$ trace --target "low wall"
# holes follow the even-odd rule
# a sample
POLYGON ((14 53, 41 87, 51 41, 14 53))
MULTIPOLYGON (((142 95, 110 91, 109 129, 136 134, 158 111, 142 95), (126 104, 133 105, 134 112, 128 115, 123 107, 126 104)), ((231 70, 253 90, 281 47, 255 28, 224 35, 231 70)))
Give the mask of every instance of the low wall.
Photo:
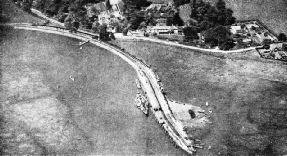
POLYGON ((186 36, 178 35, 171 35, 165 34, 167 35, 160 34, 162 35, 157 35, 157 38, 162 39, 167 39, 171 41, 180 41, 180 42, 184 41, 185 37, 186 36))
POLYGON ((276 33, 267 26, 262 22, 258 19, 250 19, 246 20, 240 20, 236 22, 240 23, 251 22, 255 21, 256 22, 265 29, 270 32, 273 36, 277 38, 278 34, 276 33))

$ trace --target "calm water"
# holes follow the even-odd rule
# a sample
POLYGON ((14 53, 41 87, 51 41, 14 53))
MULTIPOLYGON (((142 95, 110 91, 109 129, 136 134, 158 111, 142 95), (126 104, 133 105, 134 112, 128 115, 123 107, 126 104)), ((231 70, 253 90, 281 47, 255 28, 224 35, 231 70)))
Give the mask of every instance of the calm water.
MULTIPOLYGON (((79 49, 79 41, 77 40, 57 35, 49 34, 33 31, 15 30, 11 30, 3 40, 2 48, 8 53, 10 51, 19 51, 22 56, 26 56, 24 64, 28 66, 30 70, 41 72, 45 78, 45 83, 57 96, 61 103, 69 108, 71 121, 83 132, 86 138, 92 145, 91 149, 87 149, 90 154, 114 155, 185 155, 182 150, 175 148, 173 144, 166 134, 159 126, 152 115, 147 118, 142 112, 135 107, 134 101, 137 90, 135 82, 136 74, 132 67, 125 62, 120 58, 105 50, 97 47, 91 44, 84 45, 82 50, 79 49), (74 82, 69 79, 70 75, 74 77, 74 82)), ((12 57, 18 58, 17 54, 12 57)))

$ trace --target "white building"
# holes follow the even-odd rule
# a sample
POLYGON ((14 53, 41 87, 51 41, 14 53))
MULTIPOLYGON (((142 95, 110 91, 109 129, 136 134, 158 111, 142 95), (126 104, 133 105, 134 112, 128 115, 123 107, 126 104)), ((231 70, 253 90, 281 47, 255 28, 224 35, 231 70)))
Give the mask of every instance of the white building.
POLYGON ((156 33, 157 35, 164 34, 170 34, 172 32, 173 32, 172 34, 178 34, 178 29, 179 31, 178 27, 174 26, 148 26, 147 28, 147 32, 156 33))
POLYGON ((122 0, 110 0, 110 5, 111 3, 112 8, 108 10, 105 2, 95 3, 97 4, 90 3, 86 5, 86 9, 88 10, 88 16, 90 17, 95 16, 97 17, 100 24, 104 23, 109 24, 111 19, 114 19, 119 20, 123 19, 122 13, 124 8, 124 2, 123 4, 122 0))
POLYGON ((238 30, 241 30, 241 26, 232 26, 230 27, 230 31, 232 34, 236 34, 238 30))

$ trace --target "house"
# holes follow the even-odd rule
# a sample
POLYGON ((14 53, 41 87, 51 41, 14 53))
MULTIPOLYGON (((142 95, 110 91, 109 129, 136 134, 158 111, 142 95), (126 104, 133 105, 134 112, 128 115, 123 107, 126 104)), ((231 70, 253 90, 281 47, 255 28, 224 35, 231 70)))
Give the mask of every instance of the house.
POLYGON ((241 26, 231 26, 230 28, 230 32, 233 34, 237 34, 237 31, 240 30, 241 30, 241 26))
POLYGON ((165 18, 160 18, 156 20, 156 26, 167 26, 167 19, 165 18))
POLYGON ((259 33, 261 34, 256 33, 254 37, 254 39, 257 43, 262 44, 269 43, 273 41, 275 40, 270 36, 265 36, 264 33, 259 33))
POLYGON ((246 24, 246 28, 250 31, 253 31, 254 28, 255 30, 259 28, 260 27, 256 24, 250 23, 251 24, 246 24))
POLYGON ((171 3, 174 1, 172 0, 146 0, 154 4, 160 4, 171 3))
POLYGON ((121 14, 123 14, 124 6, 124 4, 122 0, 110 0, 110 4, 112 5, 113 14, 117 17, 118 13, 120 17, 121 14))
POLYGON ((102 2, 94 4, 90 3, 85 6, 85 7, 88 11, 87 10, 89 18, 93 17, 97 17, 100 24, 107 23, 105 24, 109 24, 111 19, 115 18, 115 19, 119 20, 124 18, 123 17, 124 3, 123 4, 122 0, 110 0, 110 3, 112 7, 111 9, 107 9, 106 4, 105 2, 102 2))
POLYGON ((272 43, 271 45, 270 43, 270 48, 268 48, 272 51, 274 51, 276 49, 281 50, 283 47, 283 43, 272 43))
POLYGON ((287 43, 283 43, 282 47, 282 51, 286 51, 287 53, 287 43))
POLYGON ((273 42, 272 41, 271 39, 263 39, 262 43, 260 44, 263 45, 269 45, 273 42))
POLYGON ((154 33, 158 34, 156 35, 165 34, 178 34, 179 32, 179 28, 175 26, 148 26, 147 28, 147 32, 154 33))
POLYGON ((236 30, 236 34, 242 35, 246 36, 244 35, 247 35, 247 31, 243 29, 238 29, 240 30, 236 30))
POLYGON ((253 40, 249 38, 245 38, 241 41, 244 43, 251 43, 252 41, 253 40))

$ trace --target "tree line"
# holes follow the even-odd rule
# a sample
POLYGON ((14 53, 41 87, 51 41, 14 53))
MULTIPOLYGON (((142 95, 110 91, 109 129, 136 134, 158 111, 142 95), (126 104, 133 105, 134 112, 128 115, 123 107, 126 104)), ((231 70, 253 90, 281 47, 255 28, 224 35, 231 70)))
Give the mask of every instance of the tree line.
POLYGON ((184 30, 185 35, 188 40, 198 39, 198 33, 201 33, 205 39, 205 43, 210 45, 212 47, 217 46, 221 49, 227 50, 235 46, 233 39, 231 38, 231 34, 227 26, 234 24, 236 22, 236 18, 233 15, 233 11, 226 7, 226 4, 224 0, 218 0, 215 6, 212 6, 209 2, 205 2, 202 0, 190 0, 190 4, 191 10, 190 19, 187 24, 188 25, 184 30))

